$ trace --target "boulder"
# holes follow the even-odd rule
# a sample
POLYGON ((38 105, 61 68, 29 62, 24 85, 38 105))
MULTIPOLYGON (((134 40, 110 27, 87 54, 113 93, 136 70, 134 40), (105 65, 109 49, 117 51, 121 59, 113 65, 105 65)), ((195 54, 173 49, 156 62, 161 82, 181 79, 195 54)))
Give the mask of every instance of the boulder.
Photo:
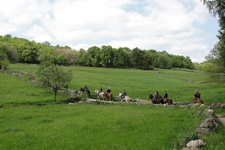
POLYGON ((197 134, 204 135, 206 135, 210 133, 210 132, 218 127, 219 123, 218 119, 214 117, 208 117, 210 118, 206 118, 199 126, 196 130, 197 134))
POLYGON ((200 148, 205 146, 206 144, 203 140, 199 139, 201 140, 193 140, 186 144, 187 147, 190 148, 198 148, 199 147, 200 148))
POLYGON ((208 128, 197 128, 196 131, 199 135, 207 135, 212 131, 208 128))
POLYGON ((225 104, 219 103, 214 103, 210 106, 213 108, 220 108, 224 109, 225 108, 225 104))
POLYGON ((214 110, 210 109, 208 109, 206 113, 209 115, 213 115, 214 116, 215 115, 214 110))

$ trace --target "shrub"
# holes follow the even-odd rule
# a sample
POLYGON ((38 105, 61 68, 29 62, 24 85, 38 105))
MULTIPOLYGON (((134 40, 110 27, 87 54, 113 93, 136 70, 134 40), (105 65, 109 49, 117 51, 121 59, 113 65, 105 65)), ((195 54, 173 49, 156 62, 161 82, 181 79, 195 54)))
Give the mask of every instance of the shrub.
POLYGON ((1 66, 4 71, 7 71, 9 66, 9 61, 6 59, 4 59, 4 60, 0 62, 1 66))

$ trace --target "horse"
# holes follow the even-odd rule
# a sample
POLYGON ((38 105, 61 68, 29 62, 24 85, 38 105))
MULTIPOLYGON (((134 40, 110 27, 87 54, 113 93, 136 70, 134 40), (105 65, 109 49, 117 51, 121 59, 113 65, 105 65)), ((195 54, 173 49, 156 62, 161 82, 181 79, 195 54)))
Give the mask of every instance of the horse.
POLYGON ((108 92, 104 92, 104 96, 105 94, 107 99, 108 99, 112 101, 113 99, 113 94, 112 93, 108 93, 106 96, 106 93, 108 92))
POLYGON ((160 96, 158 96, 158 97, 155 101, 153 95, 151 93, 149 96, 149 99, 151 99, 153 104, 161 104, 159 103, 164 104, 164 101, 162 97, 160 96))
POLYGON ((199 98, 196 99, 194 98, 193 97, 191 102, 194 103, 199 103, 203 104, 203 100, 199 98))
POLYGON ((84 93, 85 91, 90 99, 90 90, 87 89, 86 91, 84 88, 80 88, 80 91, 84 93))
POLYGON ((104 101, 104 92, 100 92, 97 90, 95 90, 96 95, 97 94, 99 100, 100 96, 104 101))
POLYGON ((121 100, 121 101, 125 100, 128 104, 130 101, 130 100, 129 96, 125 96, 124 98, 120 97, 122 96, 122 93, 119 93, 119 97, 121 100))
POLYGON ((164 103, 168 103, 168 105, 169 105, 173 104, 173 100, 171 99, 165 98, 164 101, 164 103))

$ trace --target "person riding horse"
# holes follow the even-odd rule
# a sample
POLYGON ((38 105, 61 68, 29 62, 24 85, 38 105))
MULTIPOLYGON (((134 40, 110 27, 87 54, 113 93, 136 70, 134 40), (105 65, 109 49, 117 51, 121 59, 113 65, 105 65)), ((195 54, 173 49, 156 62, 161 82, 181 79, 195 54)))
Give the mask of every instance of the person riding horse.
POLYGON ((156 91, 154 97, 153 101, 156 101, 159 95, 158 91, 156 91))
POLYGON ((80 88, 80 91, 84 92, 82 93, 86 92, 89 98, 90 96, 90 91, 87 86, 86 84, 84 88, 80 88))
POLYGON ((98 93, 99 96, 99 93, 103 92, 103 91, 102 87, 101 87, 98 93))
POLYGON ((127 94, 125 89, 124 89, 122 94, 121 97, 122 98, 124 98, 126 95, 127 94))
POLYGON ((167 90, 164 95, 164 98, 162 99, 167 99, 168 97, 168 95, 167 90))
POLYGON ((198 101, 196 100, 199 99, 200 99, 200 95, 201 95, 198 90, 197 90, 194 95, 195 99, 194 97, 194 102, 198 101))
POLYGON ((87 91, 88 89, 87 85, 85 85, 84 90, 87 91))
POLYGON ((110 87, 109 86, 106 93, 105 94, 106 97, 110 92, 111 94, 111 90, 110 87))

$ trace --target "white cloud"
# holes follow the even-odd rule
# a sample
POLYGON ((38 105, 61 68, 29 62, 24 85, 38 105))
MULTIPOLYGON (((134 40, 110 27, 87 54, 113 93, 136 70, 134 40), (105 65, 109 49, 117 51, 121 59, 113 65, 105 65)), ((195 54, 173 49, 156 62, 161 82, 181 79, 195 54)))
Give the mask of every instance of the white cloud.
POLYGON ((99 46, 102 44, 109 44, 113 47, 128 47, 132 48, 137 47, 144 49, 151 49, 162 50, 157 47, 165 47, 168 52, 181 55, 187 54, 190 55, 193 60, 199 60, 204 57, 192 53, 196 52, 201 53, 205 52, 207 54, 210 45, 207 42, 206 37, 201 36, 201 32, 207 32, 197 26, 205 23, 208 16, 208 12, 199 0, 164 0, 163 2, 158 0, 145 0, 146 5, 142 6, 139 6, 140 1, 136 0, 122 0, 118 1, 106 0, 56 0, 52 1, 48 0, 19 0, 15 1, 11 0, 3 1, 0 1, 0 25, 1 27, 0 34, 14 34, 28 37, 39 42, 49 41, 53 44, 68 45, 75 45, 71 47, 78 49, 81 48, 87 48, 94 45, 99 46), (132 8, 134 5, 144 11, 144 14, 132 8))

